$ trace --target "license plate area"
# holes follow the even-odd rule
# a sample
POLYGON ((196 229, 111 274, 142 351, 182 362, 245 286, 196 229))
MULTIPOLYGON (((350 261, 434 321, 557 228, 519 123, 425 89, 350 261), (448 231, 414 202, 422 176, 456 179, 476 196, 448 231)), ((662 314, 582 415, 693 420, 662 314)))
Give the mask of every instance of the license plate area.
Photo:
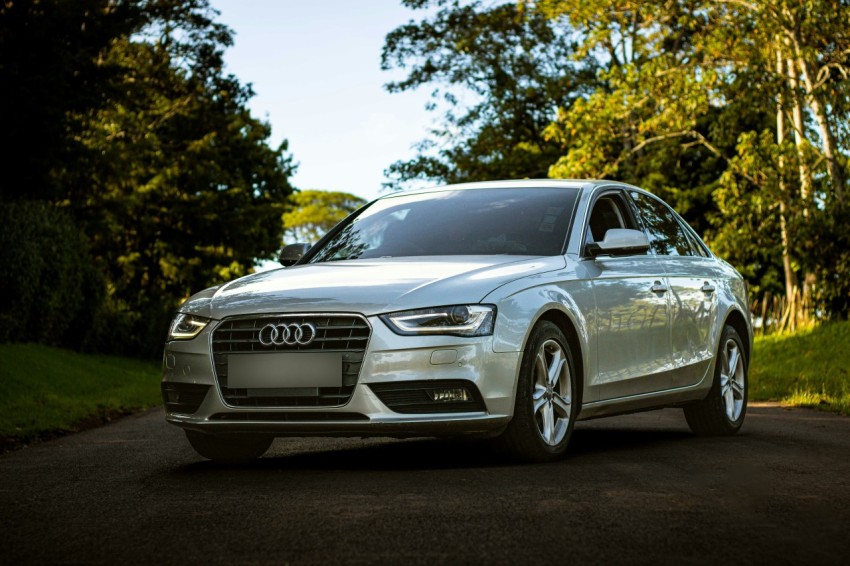
POLYGON ((292 389, 308 389, 342 386, 343 360, 341 353, 274 352, 274 353, 230 354, 228 360, 227 388, 232 389, 269 390, 292 389))

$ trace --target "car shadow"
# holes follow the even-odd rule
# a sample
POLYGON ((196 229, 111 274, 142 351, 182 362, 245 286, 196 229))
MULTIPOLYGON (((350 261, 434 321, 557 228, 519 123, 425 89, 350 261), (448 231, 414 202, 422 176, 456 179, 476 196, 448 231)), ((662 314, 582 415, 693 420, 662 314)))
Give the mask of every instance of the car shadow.
POLYGON ((182 467, 183 472, 202 472, 237 469, 264 470, 343 471, 390 471, 456 469, 504 466, 516 464, 483 442, 431 439, 390 440, 382 439, 381 443, 362 445, 354 441, 346 442, 347 447, 329 446, 324 451, 320 447, 307 449, 299 448, 292 452, 286 452, 287 446, 273 446, 267 455, 253 462, 239 465, 226 465, 208 461, 195 462, 182 467))
POLYGON ((258 471, 383 471, 468 469, 519 466, 541 466, 564 465, 596 455, 639 451, 683 441, 699 441, 691 432, 663 429, 600 428, 596 429, 580 429, 575 431, 566 457, 544 464, 532 464, 521 462, 502 453, 491 442, 476 440, 421 439, 365 441, 370 443, 365 445, 356 440, 331 442, 325 449, 319 441, 307 447, 298 444, 294 451, 287 452, 287 447, 297 444, 291 440, 282 446, 278 443, 262 458, 246 464, 226 465, 204 460, 191 463, 179 468, 178 473, 193 474, 213 473, 217 471, 238 469, 258 471))
POLYGON ((686 430, 621 428, 592 428, 574 430, 568 452, 573 457, 580 457, 594 454, 642 450, 642 451, 662 445, 685 441, 693 442, 699 440, 694 434, 686 430))

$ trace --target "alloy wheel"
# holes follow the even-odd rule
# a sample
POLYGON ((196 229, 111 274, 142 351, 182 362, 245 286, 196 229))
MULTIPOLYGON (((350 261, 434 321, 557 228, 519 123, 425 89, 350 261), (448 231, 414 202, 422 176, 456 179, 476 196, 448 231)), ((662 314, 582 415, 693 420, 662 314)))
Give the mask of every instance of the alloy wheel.
POLYGON ((720 386, 720 391, 723 401, 727 418, 733 422, 737 421, 740 417, 743 409, 745 393, 745 387, 744 366, 739 347, 735 340, 728 339, 725 344, 721 361, 720 386))
POLYGON ((556 340, 545 340, 538 350, 534 366, 533 413, 539 435, 547 445, 555 446, 562 442, 568 431, 572 406, 570 369, 562 346, 556 340))

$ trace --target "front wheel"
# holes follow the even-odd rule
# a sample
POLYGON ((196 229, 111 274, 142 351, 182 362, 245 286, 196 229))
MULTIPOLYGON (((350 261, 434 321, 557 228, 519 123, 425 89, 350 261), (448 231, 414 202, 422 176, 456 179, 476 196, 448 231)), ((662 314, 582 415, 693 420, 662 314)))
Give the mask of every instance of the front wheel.
POLYGON ((712 387, 706 398, 701 401, 684 407, 684 413, 688 424, 693 432, 700 435, 713 436, 731 435, 738 431, 743 423, 746 412, 748 394, 748 362, 741 337, 733 327, 726 325, 723 331, 716 361, 712 387))
POLYGON ((522 358, 513 418, 499 441, 508 452, 526 461, 545 462, 556 458, 565 452, 571 436, 580 405, 577 393, 580 381, 576 373, 573 354, 562 331, 553 322, 541 321, 533 330, 522 358))
POLYGON ((274 437, 254 435, 240 435, 228 436, 208 434, 190 430, 185 430, 186 437, 196 452, 203 457, 217 462, 229 464, 245 464, 260 457, 269 449, 274 437))

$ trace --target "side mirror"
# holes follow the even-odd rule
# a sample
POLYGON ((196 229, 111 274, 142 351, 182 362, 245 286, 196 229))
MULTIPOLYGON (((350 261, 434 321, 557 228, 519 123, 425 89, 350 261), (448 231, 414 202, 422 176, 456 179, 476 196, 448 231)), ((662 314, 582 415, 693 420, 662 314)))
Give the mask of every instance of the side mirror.
POLYGON ((303 243, 295 243, 283 247, 279 256, 279 263, 285 267, 293 265, 299 261, 307 252, 312 247, 311 244, 303 243))
POLYGON ((594 258, 601 255, 634 255, 644 253, 650 248, 649 240, 643 231, 628 229, 609 229, 606 233, 603 240, 599 242, 588 244, 586 247, 587 252, 594 258))

